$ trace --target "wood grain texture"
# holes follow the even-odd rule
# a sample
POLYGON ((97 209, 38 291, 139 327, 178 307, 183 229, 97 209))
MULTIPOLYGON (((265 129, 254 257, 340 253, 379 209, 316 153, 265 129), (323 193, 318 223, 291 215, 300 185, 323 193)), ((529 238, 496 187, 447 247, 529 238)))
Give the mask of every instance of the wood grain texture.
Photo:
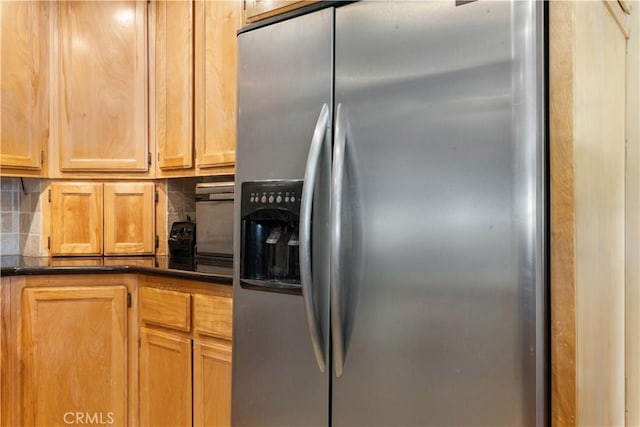
POLYGON ((574 6, 572 2, 553 1, 549 5, 549 41, 550 175, 550 259, 551 287, 550 291, 551 309, 551 406, 552 426, 571 426, 576 425, 575 305, 575 221, 573 131, 574 112, 573 107, 574 99, 573 84, 574 76, 573 39, 575 31, 574 26, 574 6))
POLYGON ((192 364, 191 343, 190 339, 146 328, 142 328, 140 332, 141 343, 140 354, 140 421, 142 426, 192 426, 192 364))
POLYGON ((631 426, 640 425, 640 76, 640 28, 640 2, 635 2, 627 21, 629 25, 630 35, 627 46, 627 127, 626 132, 627 144, 626 185, 626 301, 626 371, 627 385, 626 404, 627 410, 626 425, 631 426))
POLYGON ((182 169, 191 168, 193 164, 193 51, 194 47, 193 20, 193 1, 155 1, 155 104, 155 122, 156 130, 155 134, 158 153, 158 168, 163 169, 182 169))
POLYGON ((22 425, 65 425, 65 414, 69 412, 81 412, 100 417, 104 422, 112 418, 115 425, 127 425, 127 323, 126 288, 122 286, 105 287, 28 288, 23 291, 22 306, 23 329, 22 342, 24 362, 24 408, 22 425))
POLYGON ((155 249, 155 184, 151 182, 110 182, 104 184, 104 255, 110 255, 153 254, 155 249))
POLYGON ((236 0, 223 2, 215 1, 195 1, 195 139, 197 150, 196 160, 199 174, 232 173, 235 160, 236 130, 236 106, 237 50, 236 32, 241 26, 241 1, 236 0), (220 171, 206 170, 209 168, 220 168, 224 168, 220 171))
POLYGON ((625 38, 629 39, 629 29, 626 22, 626 13, 621 3, 617 0, 602 0, 611 16, 620 30, 623 34, 625 38))
POLYGON ((145 1, 77 2, 65 1, 57 3, 57 33, 58 47, 57 80, 57 143, 59 167, 61 171, 147 171, 148 138, 147 131, 147 6, 145 1))
POLYGON ((199 333, 225 339, 232 339, 232 302, 231 298, 199 294, 193 294, 193 315, 194 329, 199 333))
POLYGON ((144 286, 139 289, 140 309, 140 317, 141 323, 148 323, 187 332, 191 331, 191 296, 189 293, 148 287, 144 286))
POLYGON ((158 200, 155 206, 156 230, 156 234, 159 238, 159 244, 155 251, 156 255, 168 255, 168 223, 167 225, 168 207, 167 184, 166 180, 160 180, 156 182, 156 190, 158 194, 158 200))
POLYGON ((1 173, 5 175, 8 167, 14 173, 23 169, 41 171, 41 152, 47 145, 49 126, 49 97, 48 64, 48 14, 49 10, 47 2, 33 2, 1 1, 0 6, 0 162, 1 173))
POLYGON ((102 183, 58 182, 51 184, 51 255, 102 255, 103 215, 102 183))
POLYGON ((231 426, 231 383, 232 379, 231 358, 231 343, 222 341, 218 342, 197 340, 193 344, 193 400, 194 426, 213 426, 222 427, 231 426))
POLYGON ((575 2, 574 69, 574 94, 575 234, 576 321, 577 425, 623 425, 625 421, 625 320, 624 316, 625 298, 625 125, 626 39, 604 2, 575 2))
POLYGON ((247 24, 252 23, 281 14, 318 2, 320 0, 246 0, 245 15, 244 19, 247 24))

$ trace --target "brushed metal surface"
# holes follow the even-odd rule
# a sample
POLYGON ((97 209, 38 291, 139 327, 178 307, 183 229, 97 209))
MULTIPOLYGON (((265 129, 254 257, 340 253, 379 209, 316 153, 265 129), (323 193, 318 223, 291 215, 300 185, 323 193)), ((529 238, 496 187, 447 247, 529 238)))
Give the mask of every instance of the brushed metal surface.
POLYGON ((196 183, 196 251, 198 255, 232 256, 233 252, 234 196, 234 184, 232 180, 227 182, 201 183, 196 183))
MULTIPOLYGON (((315 125, 323 104, 332 106, 333 48, 333 9, 325 9, 293 20, 272 25, 239 35, 238 92, 239 105, 236 162, 236 192, 235 217, 240 219, 241 182, 271 179, 303 179, 306 161, 315 125)), ((306 322, 302 297, 243 289, 239 285, 240 220, 234 225, 234 333, 232 403, 232 423, 237 426, 252 425, 329 425, 329 375, 318 370, 306 322)), ((314 296, 325 350, 329 348, 328 242, 330 158, 324 153, 320 160, 317 190, 314 195, 312 252, 313 262, 314 296)), ((328 129, 328 139, 332 139, 332 130, 328 129)), ((329 353, 325 352, 324 358, 329 361, 329 353)))
POLYGON ((346 335, 343 376, 332 379, 332 425, 544 425, 540 401, 544 396, 543 373, 539 368, 544 359, 544 273, 543 250, 544 188, 540 35, 542 20, 535 18, 543 6, 534 1, 498 2, 478 1, 457 6, 454 1, 406 2, 363 2, 336 8, 335 102, 342 104, 351 131, 348 143, 354 159, 351 172, 357 183, 355 203, 360 205, 361 242, 352 242, 348 259, 362 259, 361 277, 342 284, 347 297, 344 311, 352 315, 351 331, 346 335))
MULTIPOLYGON (((299 238, 300 279, 307 323, 314 352, 320 371, 325 373, 327 362, 325 355, 329 352, 323 345, 322 335, 316 310, 317 305, 314 301, 314 281, 312 269, 312 226, 313 198, 316 185, 316 178, 319 172, 320 161, 323 155, 328 158, 330 141, 327 137, 330 118, 328 104, 323 104, 322 108, 315 127, 306 163, 302 197, 300 211, 299 238)), ((320 282, 319 286, 326 285, 320 282)))

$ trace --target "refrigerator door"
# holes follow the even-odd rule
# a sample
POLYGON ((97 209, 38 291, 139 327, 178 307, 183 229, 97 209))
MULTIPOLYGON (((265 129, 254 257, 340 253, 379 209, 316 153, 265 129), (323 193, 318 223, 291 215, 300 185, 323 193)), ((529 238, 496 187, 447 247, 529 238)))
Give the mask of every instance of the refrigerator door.
MULTIPOLYGON (((320 371, 308 327, 304 301, 302 296, 240 288, 239 282, 240 244, 240 207, 242 183, 248 181, 275 180, 302 180, 315 127, 324 104, 329 107, 328 123, 331 124, 333 64, 333 9, 326 9, 291 20, 256 29, 239 35, 238 121, 234 250, 234 301, 232 423, 237 426, 254 425, 329 425, 329 375, 320 371)), ((329 361, 328 244, 328 221, 331 129, 329 124, 324 142, 315 187, 311 228, 313 237, 311 242, 314 315, 320 326, 322 360, 329 361)))
POLYGON ((344 366, 332 379, 332 425, 441 425, 544 425, 544 338, 544 171, 542 33, 542 5, 535 1, 467 2, 448 0, 421 2, 359 2, 336 9, 335 103, 341 109, 336 120, 336 147, 345 136, 345 183, 333 187, 342 189, 342 217, 358 210, 360 219, 342 226, 339 283, 339 324, 332 332, 343 338, 344 366))

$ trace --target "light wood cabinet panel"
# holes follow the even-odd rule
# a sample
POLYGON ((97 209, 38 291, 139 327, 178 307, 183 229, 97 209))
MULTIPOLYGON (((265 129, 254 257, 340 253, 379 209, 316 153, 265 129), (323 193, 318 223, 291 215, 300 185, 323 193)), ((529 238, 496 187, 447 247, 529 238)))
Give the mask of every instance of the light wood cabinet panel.
POLYGON ((57 77, 57 135, 59 167, 61 171, 144 171, 148 170, 147 63, 147 5, 145 1, 97 1, 87 2, 65 1, 57 3, 58 54, 57 77))
MULTIPOLYGON (((236 130, 236 93, 237 47, 236 32, 241 24, 241 1, 195 1, 195 126, 196 156, 198 169, 207 168, 227 167, 225 173, 233 172, 233 167, 235 160, 236 130)), ((203 173, 216 173, 214 171, 203 173)))
POLYGON ((618 3, 607 1, 549 2, 549 14, 550 206, 550 288, 551 310, 551 413, 553 425, 625 425, 625 359, 625 131, 626 31, 616 11, 618 3))
POLYGON ((255 22, 294 10, 317 2, 320 0, 245 0, 245 20, 246 24, 255 22))
POLYGON ((103 218, 102 191, 102 183, 53 183, 50 188, 51 192, 51 255, 102 255, 103 218))
POLYGON ((155 183, 118 182, 118 183, 104 183, 104 255, 130 254, 153 254, 155 247, 155 183))
POLYGON ((213 336, 225 339, 231 339, 232 335, 232 298, 216 296, 199 294, 193 294, 193 309, 194 329, 199 333, 213 336))
POLYGON ((180 336, 168 334, 142 327, 140 335, 141 342, 140 355, 140 421, 142 426, 192 426, 192 389, 191 385, 192 367, 191 340, 180 336))
POLYGON ((231 342, 207 342, 196 340, 194 346, 193 388, 194 392, 193 400, 194 410, 194 426, 231 426, 231 382, 232 378, 231 361, 231 342))
POLYGON ((143 323, 149 323, 182 331, 189 332, 191 328, 191 294, 183 292, 147 287, 140 287, 140 318, 143 323))
POLYGON ((193 164, 193 11, 194 6, 192 0, 178 1, 155 1, 155 111, 156 141, 158 152, 158 168, 165 170, 190 168, 193 164))
POLYGON ((142 344, 140 355, 140 409, 143 425, 191 425, 191 419, 180 419, 182 413, 188 411, 193 417, 193 426, 229 426, 231 422, 231 368, 232 364, 231 325, 231 286, 200 283, 188 280, 146 276, 141 278, 139 291, 140 317, 142 344), (145 359, 155 350, 166 362, 150 362, 145 359), (186 358, 187 349, 192 352, 188 354, 188 370, 181 365, 186 358), (177 402, 164 403, 166 399, 175 397, 177 402), (158 418, 151 418, 154 413, 166 414, 158 418), (187 323, 189 319, 193 319, 193 327, 187 323), (179 377, 174 372, 186 372, 179 377), (183 324, 179 331, 175 324, 183 324), (151 340, 157 348, 152 350, 151 340), (181 383, 186 380, 188 384, 181 383))
POLYGON ((0 9, 0 165, 3 169, 2 174, 6 174, 6 168, 41 170, 41 152, 45 149, 48 137, 49 114, 48 53, 48 2, 24 1, 1 1, 0 9))
POLYGON ((24 357, 23 378, 24 408, 22 425, 64 425, 76 420, 75 413, 79 412, 92 419, 119 425, 127 425, 127 292, 125 286, 99 287, 25 288, 22 295, 22 353, 24 357))

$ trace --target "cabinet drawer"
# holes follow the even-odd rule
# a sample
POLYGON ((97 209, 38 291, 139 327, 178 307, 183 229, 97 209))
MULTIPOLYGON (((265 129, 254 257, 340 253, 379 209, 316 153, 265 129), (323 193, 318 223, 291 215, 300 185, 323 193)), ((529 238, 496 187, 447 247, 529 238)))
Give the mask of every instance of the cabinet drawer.
POLYGON ((194 329, 199 333, 218 337, 226 339, 231 339, 232 335, 232 298, 215 296, 194 294, 194 329))
POLYGON ((151 288, 143 286, 140 290, 140 315, 142 322, 158 325, 182 331, 189 332, 191 328, 190 316, 191 312, 191 301, 190 294, 182 292, 151 288))

